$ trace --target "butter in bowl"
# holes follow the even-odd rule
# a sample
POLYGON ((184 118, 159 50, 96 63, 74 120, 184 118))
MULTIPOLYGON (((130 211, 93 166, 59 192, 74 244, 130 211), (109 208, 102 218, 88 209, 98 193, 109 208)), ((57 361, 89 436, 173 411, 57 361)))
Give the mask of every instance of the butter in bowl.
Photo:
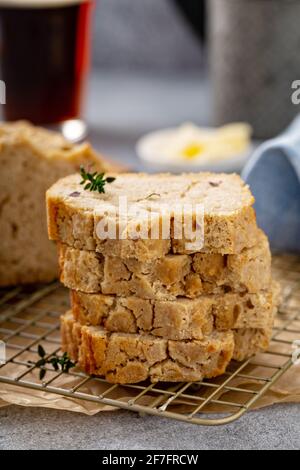
POLYGON ((252 129, 248 124, 242 123, 233 123, 217 128, 209 128, 199 127, 191 123, 186 123, 176 128, 169 128, 153 132, 142 137, 136 144, 136 151, 140 159, 148 165, 149 169, 161 171, 186 172, 193 171, 221 171, 225 172, 240 171, 243 167, 248 159, 253 149, 251 138, 252 129))

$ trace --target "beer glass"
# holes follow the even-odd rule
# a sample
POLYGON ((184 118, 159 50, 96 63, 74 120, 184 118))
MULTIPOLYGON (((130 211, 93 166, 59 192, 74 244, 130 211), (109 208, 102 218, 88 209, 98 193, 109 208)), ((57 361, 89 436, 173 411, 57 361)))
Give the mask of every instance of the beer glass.
POLYGON ((93 1, 89 0, 0 0, 0 79, 4 82, 6 91, 6 104, 2 106, 4 119, 10 121, 26 119, 34 123, 43 125, 64 124, 63 129, 68 129, 67 122, 73 123, 73 130, 80 129, 77 121, 80 117, 84 87, 89 66, 90 52, 90 36, 91 16, 93 1))

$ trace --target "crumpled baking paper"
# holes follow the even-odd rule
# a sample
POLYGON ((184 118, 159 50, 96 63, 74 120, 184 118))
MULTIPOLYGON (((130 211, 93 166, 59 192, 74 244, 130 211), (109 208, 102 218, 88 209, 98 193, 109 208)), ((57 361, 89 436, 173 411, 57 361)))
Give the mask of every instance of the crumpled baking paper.
MULTIPOLYGON (((81 400, 76 398, 71 398, 47 392, 34 390, 13 385, 0 383, 0 407, 11 404, 34 407, 42 407, 77 412, 92 415, 102 411, 118 410, 109 405, 81 400)), ((251 409, 256 409, 278 403, 300 403, 300 364, 291 367, 254 405, 251 409)), ((125 402, 137 395, 136 390, 125 387, 119 386, 108 396, 125 402)), ((239 402, 243 403, 247 399, 252 398, 248 394, 223 390, 216 398, 226 401, 239 402)), ((250 390, 257 390, 261 383, 254 380, 239 377, 230 382, 230 387, 239 387, 250 390)), ((106 384, 93 380, 84 387, 84 393, 88 393, 96 396, 102 394, 107 388, 106 384)), ((246 372, 257 377, 266 377, 267 373, 271 375, 275 370, 249 364, 246 372)), ((56 386, 69 388, 78 383, 78 378, 71 375, 63 375, 54 382, 56 386)), ((172 405, 172 411, 189 412, 196 403, 189 404, 189 400, 178 398, 172 405)), ((205 412, 232 412, 238 410, 228 406, 224 407, 217 404, 211 404, 205 408, 205 412)), ((263 354, 257 356, 254 360, 270 365, 278 358, 263 354)), ((210 388, 200 387, 198 391, 196 386, 193 396, 205 396, 213 390, 210 388)), ((137 404, 146 405, 151 404, 156 397, 148 395, 139 400, 137 404)), ((220 383, 221 378, 217 378, 215 383, 220 383)), ((17 366, 13 372, 18 373, 17 366)), ((190 395, 191 391, 185 391, 190 395)))

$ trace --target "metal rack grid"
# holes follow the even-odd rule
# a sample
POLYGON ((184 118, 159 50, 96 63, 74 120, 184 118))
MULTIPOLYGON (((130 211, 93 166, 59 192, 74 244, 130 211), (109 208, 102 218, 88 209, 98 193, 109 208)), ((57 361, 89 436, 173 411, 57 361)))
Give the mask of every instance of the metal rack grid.
POLYGON ((57 282, 46 286, 18 287, 7 290, 0 290, 0 338, 6 345, 6 363, 0 366, 0 383, 8 384, 83 400, 105 404, 142 413, 162 416, 195 424, 210 425, 219 425, 231 422, 239 418, 257 402, 263 395, 292 365, 293 342, 300 338, 300 258, 296 256, 286 255, 274 258, 274 276, 281 282, 283 289, 283 299, 279 314, 276 320, 272 341, 268 351, 241 363, 233 362, 228 370, 223 376, 216 379, 193 383, 158 384, 113 385, 100 378, 87 375, 76 368, 70 370, 68 374, 46 367, 48 373, 42 383, 39 379, 39 369, 34 365, 38 358, 37 349, 39 344, 43 345, 48 357, 60 351, 59 318, 69 306, 68 291, 57 282), (101 394, 97 393, 92 384, 101 387, 101 394), (207 413, 212 410, 222 414, 207 413), (259 374, 252 372, 260 370, 259 374))

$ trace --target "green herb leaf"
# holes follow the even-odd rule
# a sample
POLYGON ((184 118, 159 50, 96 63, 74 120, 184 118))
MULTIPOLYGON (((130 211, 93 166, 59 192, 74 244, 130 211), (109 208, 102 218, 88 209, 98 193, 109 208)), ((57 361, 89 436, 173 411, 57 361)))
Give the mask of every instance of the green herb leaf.
POLYGON ((100 173, 98 174, 97 172, 91 173, 86 172, 86 170, 81 165, 80 170, 80 174, 83 180, 79 183, 84 186, 85 191, 86 190, 93 191, 97 191, 100 193, 105 193, 105 185, 113 182, 117 178, 111 177, 104 178, 105 174, 104 173, 100 173))
POLYGON ((41 358, 36 362, 37 363, 32 362, 35 366, 40 368, 39 376, 41 381, 46 376, 47 370, 44 366, 50 363, 55 371, 61 370, 63 372, 68 373, 70 369, 76 366, 76 364, 72 362, 69 357, 67 352, 64 352, 60 357, 55 354, 53 354, 46 358, 46 353, 43 348, 40 344, 38 347, 38 353, 41 358))
POLYGON ((38 345, 38 353, 41 358, 45 357, 46 353, 44 349, 41 345, 38 345))
POLYGON ((75 365, 72 361, 68 359, 66 363, 64 364, 63 369, 64 372, 68 373, 70 368, 76 367, 75 366, 75 365))
POLYGON ((43 380, 44 376, 45 378, 46 373, 46 369, 43 368, 41 369, 40 370, 39 376, 40 380, 43 380))
POLYGON ((59 363, 59 358, 56 356, 54 356, 54 357, 50 359, 50 363, 51 363, 55 371, 57 371, 59 368, 58 361, 59 363))
POLYGON ((40 359, 35 365, 37 366, 35 367, 40 367, 45 365, 46 363, 45 359, 40 359))

